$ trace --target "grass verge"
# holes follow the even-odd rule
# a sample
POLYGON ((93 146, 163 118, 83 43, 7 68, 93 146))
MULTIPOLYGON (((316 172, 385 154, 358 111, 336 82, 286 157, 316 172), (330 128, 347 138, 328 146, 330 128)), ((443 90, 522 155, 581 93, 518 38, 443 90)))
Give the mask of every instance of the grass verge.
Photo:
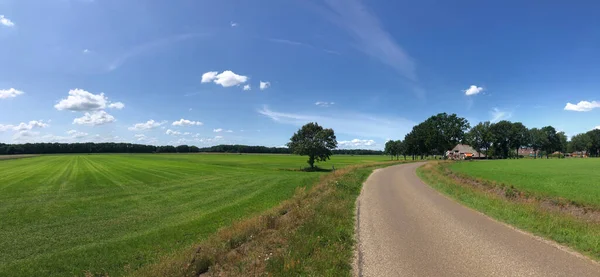
POLYGON ((352 166, 322 176, 317 184, 308 190, 298 189, 292 198, 272 209, 258 216, 244 220, 223 229, 197 246, 182 253, 165 257, 159 262, 136 271, 132 276, 259 276, 267 275, 280 276, 350 276, 352 272, 352 259, 354 244, 354 208, 356 199, 360 193, 362 184, 374 169, 399 163, 397 161, 373 164, 352 166))
POLYGON ((447 163, 428 163, 416 171, 422 180, 434 188, 467 206, 498 220, 534 234, 557 242, 580 252, 596 260, 600 260, 600 225, 596 222, 554 209, 550 209, 544 205, 545 199, 537 196, 517 197, 520 193, 512 187, 497 188, 492 186, 476 185, 468 180, 451 177, 447 170, 447 163))

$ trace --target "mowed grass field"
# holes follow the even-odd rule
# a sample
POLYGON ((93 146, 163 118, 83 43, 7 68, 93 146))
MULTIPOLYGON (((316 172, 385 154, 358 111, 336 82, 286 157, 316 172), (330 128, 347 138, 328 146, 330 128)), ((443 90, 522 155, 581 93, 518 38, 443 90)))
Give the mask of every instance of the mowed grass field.
MULTIPOLYGON (((305 166, 306 157, 282 155, 234 155, 180 154, 172 155, 132 154, 128 155, 59 155, 0 161, 0 276, 80 276, 87 273, 120 276, 194 245, 224 226, 272 207, 291 196, 298 187, 310 187, 324 173, 292 171, 305 166)), ((348 165, 389 160, 384 156, 334 156, 330 162, 318 164, 324 168, 340 168, 348 165)))
POLYGON ((546 197, 563 198, 579 204, 600 208, 600 159, 590 158, 571 158, 569 159, 531 159, 464 162, 453 163, 450 167, 453 171, 478 178, 491 180, 514 186, 518 190, 527 192, 546 197))

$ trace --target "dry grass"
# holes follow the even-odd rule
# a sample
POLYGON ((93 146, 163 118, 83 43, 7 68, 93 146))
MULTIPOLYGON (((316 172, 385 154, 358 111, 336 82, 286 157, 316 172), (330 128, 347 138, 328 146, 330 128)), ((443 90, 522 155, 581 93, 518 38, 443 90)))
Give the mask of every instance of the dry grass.
POLYGON ((39 156, 40 155, 28 154, 24 154, 22 155, 0 155, 0 160, 5 160, 16 159, 27 158, 39 156))
MULTIPOLYGON (((274 272, 278 275, 309 271, 307 263, 302 257, 290 255, 290 252, 303 253, 298 249, 292 249, 303 236, 315 236, 307 233, 302 227, 322 216, 332 216, 342 218, 344 223, 340 224, 334 220, 325 222, 325 224, 337 224, 334 229, 348 230, 351 241, 345 241, 341 245, 329 244, 330 248, 340 248, 335 257, 322 257, 323 266, 337 267, 330 259, 346 260, 347 266, 332 269, 333 275, 348 275, 351 269, 351 260, 353 241, 353 211, 351 207, 360 190, 360 186, 373 168, 394 164, 398 162, 386 162, 374 164, 351 166, 323 176, 310 190, 298 189, 292 198, 283 202, 278 206, 258 216, 241 221, 221 230, 216 234, 188 251, 163 258, 160 262, 143 268, 132 274, 132 276, 264 276, 274 272), (345 192, 341 182, 354 186, 351 193, 345 192), (363 174, 358 177, 352 174, 362 170, 363 174), (329 213, 325 215, 319 213, 329 213)), ((318 249, 310 249, 311 255, 318 255, 318 249)), ((328 235, 324 234, 318 238, 322 242, 328 235)), ((323 273, 319 268, 319 275, 332 275, 323 273)), ((326 255, 324 251, 320 255, 326 255)))
POLYGON ((468 186, 483 192, 496 194, 497 196, 509 201, 531 204, 536 205, 550 212, 557 212, 565 215, 572 216, 578 219, 595 223, 600 223, 600 209, 590 206, 580 204, 562 197, 551 197, 539 195, 533 193, 520 190, 512 185, 490 180, 470 176, 466 174, 452 171, 448 166, 452 163, 446 162, 441 163, 430 163, 424 166, 424 169, 437 171, 437 174, 441 174, 450 178, 457 184, 468 186))

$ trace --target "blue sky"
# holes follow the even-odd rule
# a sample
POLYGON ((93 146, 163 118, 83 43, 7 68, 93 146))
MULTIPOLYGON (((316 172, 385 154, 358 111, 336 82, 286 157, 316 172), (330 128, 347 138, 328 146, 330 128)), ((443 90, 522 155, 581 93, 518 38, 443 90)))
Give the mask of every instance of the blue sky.
POLYGON ((334 129, 342 148, 364 148, 381 149, 386 140, 403 138, 413 125, 438 112, 456 113, 468 119, 473 125, 480 121, 505 119, 522 122, 529 127, 552 125, 571 136, 600 126, 600 21, 597 16, 600 3, 576 1, 567 5, 544 1, 442 1, 278 0, 234 1, 0 0, 0 143, 43 142, 116 141, 157 144, 184 144, 206 146, 224 143, 282 146, 302 123, 313 121, 334 129))

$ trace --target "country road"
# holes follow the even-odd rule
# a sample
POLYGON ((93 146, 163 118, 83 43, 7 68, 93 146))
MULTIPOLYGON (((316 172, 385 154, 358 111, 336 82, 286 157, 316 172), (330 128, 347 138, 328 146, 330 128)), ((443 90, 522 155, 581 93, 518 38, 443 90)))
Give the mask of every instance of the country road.
POLYGON ((357 228, 358 248, 354 268, 355 276, 600 276, 600 265, 580 255, 561 249, 556 245, 545 241, 497 222, 454 201, 447 198, 425 184, 417 177, 415 170, 424 163, 411 163, 381 169, 372 174, 365 183, 357 204, 357 228))

